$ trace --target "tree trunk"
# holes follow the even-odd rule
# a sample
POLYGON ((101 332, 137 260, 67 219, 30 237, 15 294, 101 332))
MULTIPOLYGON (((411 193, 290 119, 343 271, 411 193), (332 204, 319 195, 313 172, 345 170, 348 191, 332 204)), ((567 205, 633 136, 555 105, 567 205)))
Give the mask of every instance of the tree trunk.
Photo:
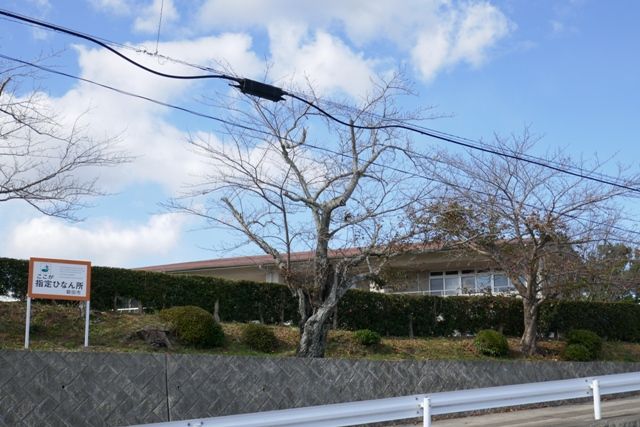
POLYGON ((329 319, 334 307, 330 306, 322 306, 303 323, 301 330, 301 336, 296 356, 301 357, 311 357, 320 358, 324 357, 326 348, 326 339, 330 326, 329 319))
POLYGON ((521 341, 521 350, 524 355, 530 356, 536 353, 537 349, 537 331, 539 314, 540 302, 534 299, 533 301, 523 298, 524 324, 524 332, 521 341))

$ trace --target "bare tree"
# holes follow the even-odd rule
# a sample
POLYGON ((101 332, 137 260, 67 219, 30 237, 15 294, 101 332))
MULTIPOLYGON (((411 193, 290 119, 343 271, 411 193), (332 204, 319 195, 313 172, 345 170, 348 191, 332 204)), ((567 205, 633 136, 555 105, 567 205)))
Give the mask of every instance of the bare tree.
MULTIPOLYGON (((341 297, 353 286, 375 280, 388 259, 410 247, 420 230, 411 218, 429 194, 429 182, 405 172, 414 169, 410 156, 410 143, 406 135, 395 129, 365 130, 338 125, 303 103, 289 100, 277 104, 244 96, 236 101, 225 104, 233 121, 243 127, 231 127, 224 141, 193 139, 192 144, 209 160, 211 173, 189 194, 190 204, 174 202, 173 207, 188 211, 204 218, 212 224, 234 230, 273 259, 283 280, 298 300, 301 334, 297 354, 303 357, 323 357, 331 317, 341 297), (292 255, 302 250, 308 253, 302 260, 292 255)), ((404 93, 398 86, 399 79, 379 83, 374 93, 356 110, 348 111, 353 124, 375 125, 395 119, 404 119, 394 103, 398 95, 404 93)), ((342 116, 346 111, 336 111, 333 104, 321 104, 324 108, 342 116)))
POLYGON ((626 243, 616 242, 618 243, 603 242, 592 247, 586 252, 583 269, 579 279, 573 286, 562 290, 561 297, 603 302, 612 302, 636 299, 639 279, 638 249, 634 249, 626 243))
POLYGON ((20 66, 12 67, 6 64, 0 64, 0 202, 22 200, 44 214, 69 219, 76 219, 74 212, 83 205, 82 197, 101 194, 96 185, 96 179, 87 173, 82 177, 83 170, 98 166, 107 166, 119 164, 128 160, 122 153, 114 150, 117 140, 109 138, 95 140, 88 136, 85 128, 79 124, 81 118, 77 118, 69 125, 63 125, 64 117, 52 109, 45 93, 35 90, 24 90, 22 95, 20 84, 33 79, 33 75, 20 66))
POLYGON ((429 170, 448 185, 444 201, 431 207, 438 215, 437 225, 450 245, 460 247, 488 257, 497 267, 505 271, 522 300, 524 311, 524 332, 521 340, 522 350, 526 355, 536 352, 538 322, 541 304, 547 299, 556 297, 564 284, 577 282, 582 274, 584 252, 601 242, 614 238, 612 226, 619 220, 620 208, 615 202, 618 197, 629 195, 627 190, 564 174, 562 170, 580 171, 582 175, 595 174, 601 170, 601 164, 577 164, 560 152, 546 156, 543 162, 559 170, 548 169, 541 164, 528 163, 517 159, 527 157, 539 140, 525 131, 523 135, 506 138, 495 137, 498 149, 504 156, 468 150, 464 155, 444 154, 442 163, 435 163, 429 170))

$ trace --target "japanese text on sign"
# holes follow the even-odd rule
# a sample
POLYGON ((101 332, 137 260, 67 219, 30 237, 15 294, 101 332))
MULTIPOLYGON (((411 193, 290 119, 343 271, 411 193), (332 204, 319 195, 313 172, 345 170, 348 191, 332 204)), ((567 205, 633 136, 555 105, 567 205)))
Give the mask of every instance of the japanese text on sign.
POLYGON ((32 298, 67 299, 85 300, 89 298, 90 278, 90 262, 57 260, 32 258, 30 263, 29 294, 32 298))

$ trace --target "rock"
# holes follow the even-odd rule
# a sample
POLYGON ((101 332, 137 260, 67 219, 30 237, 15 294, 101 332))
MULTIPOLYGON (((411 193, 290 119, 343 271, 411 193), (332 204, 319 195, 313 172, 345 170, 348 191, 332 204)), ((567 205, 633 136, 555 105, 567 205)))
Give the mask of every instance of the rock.
POLYGON ((137 331, 132 334, 132 338, 142 339, 152 347, 157 349, 158 348, 171 348, 171 344, 167 336, 168 330, 164 328, 156 326, 147 326, 137 331))

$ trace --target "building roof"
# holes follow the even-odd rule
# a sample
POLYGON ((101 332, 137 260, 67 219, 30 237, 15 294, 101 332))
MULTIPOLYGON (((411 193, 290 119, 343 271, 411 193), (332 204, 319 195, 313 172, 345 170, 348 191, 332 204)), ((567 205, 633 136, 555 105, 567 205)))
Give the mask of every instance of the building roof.
MULTIPOLYGON (((192 271, 208 269, 223 268, 229 268, 250 266, 275 265, 272 255, 255 255, 248 256, 224 258, 196 261, 142 267, 136 269, 139 270, 165 272, 192 271)), ((291 252, 291 261, 296 262, 312 261, 315 251, 305 251, 301 252, 291 252)), ((356 248, 351 248, 338 251, 330 251, 330 257, 355 255, 360 251, 356 248)))
MULTIPOLYGON (((142 267, 135 269, 140 270, 162 272, 177 272, 216 269, 264 266, 275 265, 273 257, 269 255, 254 255, 249 256, 222 258, 189 262, 175 263, 142 267)), ((313 260, 315 252, 313 251, 291 252, 291 261, 296 262, 303 262, 313 260)), ((361 249, 355 248, 347 248, 345 249, 329 251, 329 258, 335 258, 345 256, 351 256, 359 254, 361 249)), ((435 250, 442 249, 441 245, 437 244, 430 244, 426 245, 420 245, 418 252, 430 250, 435 250)))

